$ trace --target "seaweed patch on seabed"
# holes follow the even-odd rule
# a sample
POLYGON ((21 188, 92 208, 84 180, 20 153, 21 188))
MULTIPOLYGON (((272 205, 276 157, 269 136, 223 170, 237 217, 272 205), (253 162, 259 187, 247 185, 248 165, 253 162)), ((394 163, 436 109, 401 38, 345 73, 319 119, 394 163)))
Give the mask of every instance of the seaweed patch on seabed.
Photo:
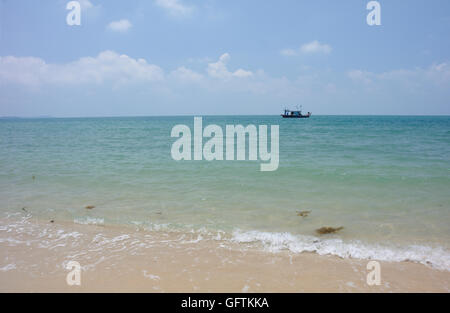
POLYGON ((345 228, 343 227, 339 227, 335 228, 331 227, 323 227, 318 229, 317 228, 316 232, 321 235, 328 234, 336 233, 337 232, 345 228))
POLYGON ((303 217, 307 217, 311 212, 312 211, 297 211, 297 216, 303 217))

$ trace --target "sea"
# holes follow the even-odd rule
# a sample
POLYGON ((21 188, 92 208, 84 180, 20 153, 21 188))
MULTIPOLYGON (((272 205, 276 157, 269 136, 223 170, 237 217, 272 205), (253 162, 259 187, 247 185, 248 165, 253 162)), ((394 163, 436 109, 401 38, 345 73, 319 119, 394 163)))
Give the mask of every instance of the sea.
POLYGON ((0 118, 0 244, 14 244, 15 234, 8 226, 26 216, 45 221, 92 225, 138 228, 142 231, 198 234, 198 240, 219 239, 275 253, 283 250, 294 254, 308 252, 345 258, 368 259, 397 262, 410 261, 424 264, 441 270, 450 271, 450 116, 316 116, 306 119, 283 119, 279 116, 202 116, 204 126, 215 124, 225 129, 227 125, 273 125, 279 125, 279 165, 277 171, 260 171, 262 161, 238 160, 174 160, 170 152, 176 139, 170 136, 175 125, 186 125, 194 130, 194 116, 154 117, 66 118, 0 118), (324 227, 344 228, 332 234, 319 234, 316 230, 324 227))

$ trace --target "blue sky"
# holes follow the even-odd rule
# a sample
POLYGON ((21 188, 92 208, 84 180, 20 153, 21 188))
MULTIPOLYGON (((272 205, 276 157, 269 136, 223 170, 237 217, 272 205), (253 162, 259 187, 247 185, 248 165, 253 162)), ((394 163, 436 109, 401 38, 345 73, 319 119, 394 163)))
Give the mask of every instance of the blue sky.
POLYGON ((318 114, 450 114, 450 0, 381 0, 381 26, 368 26, 366 22, 368 0, 277 0, 141 0, 119 1, 81 0, 81 26, 69 26, 66 22, 68 0, 0 0, 0 116, 94 116, 212 114, 279 114, 285 106, 303 105, 305 110, 318 114))

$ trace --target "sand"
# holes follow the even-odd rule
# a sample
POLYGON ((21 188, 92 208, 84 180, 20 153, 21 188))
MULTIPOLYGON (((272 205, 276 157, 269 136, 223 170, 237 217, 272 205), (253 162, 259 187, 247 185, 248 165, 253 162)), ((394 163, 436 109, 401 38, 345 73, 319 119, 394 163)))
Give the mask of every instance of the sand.
POLYGON ((381 286, 369 286, 366 281, 368 260, 344 259, 333 256, 322 256, 312 253, 295 254, 285 251, 274 253, 261 250, 256 247, 242 244, 225 242, 219 238, 201 240, 198 234, 167 233, 156 231, 151 232, 126 227, 83 225, 56 222, 50 223, 36 222, 36 228, 41 230, 34 235, 19 228, 10 231, 18 240, 0 240, 0 292, 7 292, 283 292, 450 292, 450 272, 437 270, 424 265, 408 262, 381 262, 381 286), (69 270, 64 267, 70 261, 78 261, 81 266, 81 286, 69 286, 65 280, 69 270))

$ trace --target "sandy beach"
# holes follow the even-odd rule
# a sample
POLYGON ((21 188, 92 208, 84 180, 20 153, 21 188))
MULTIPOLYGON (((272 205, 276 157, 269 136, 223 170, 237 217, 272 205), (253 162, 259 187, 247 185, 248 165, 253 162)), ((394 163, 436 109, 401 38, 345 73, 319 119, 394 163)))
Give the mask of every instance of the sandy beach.
POLYGON ((27 225, 15 226, 2 219, 2 230, 15 235, 15 242, 3 239, 0 245, 0 292, 281 292, 450 292, 450 273, 410 262, 381 262, 381 286, 369 286, 366 282, 368 260, 344 259, 333 256, 322 256, 312 253, 294 254, 286 251, 275 253, 257 250, 247 245, 227 242, 216 238, 206 239, 192 233, 147 232, 137 229, 109 226, 82 225, 67 223, 30 220, 29 226, 34 228, 33 232, 25 231, 27 225), (81 286, 69 286, 65 279, 70 271, 64 267, 70 260, 81 264, 81 286))

